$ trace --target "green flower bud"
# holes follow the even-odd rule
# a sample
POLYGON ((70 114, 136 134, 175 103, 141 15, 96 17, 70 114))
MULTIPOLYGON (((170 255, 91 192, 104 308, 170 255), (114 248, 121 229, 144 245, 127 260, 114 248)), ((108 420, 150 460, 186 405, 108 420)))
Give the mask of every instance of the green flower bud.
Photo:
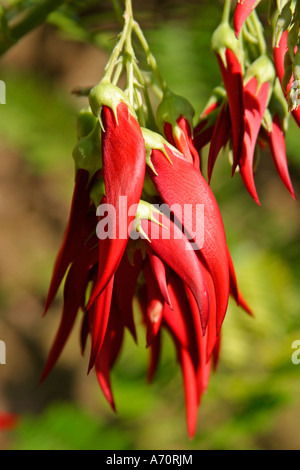
POLYGON ((163 134, 164 130, 164 125, 166 122, 171 124, 172 126, 176 126, 178 118, 182 116, 187 119, 192 129, 193 126, 193 118, 195 113, 194 109, 190 103, 187 99, 181 96, 175 94, 167 88, 164 92, 162 99, 157 109, 156 116, 156 121, 159 129, 163 134))
POLYGON ((220 56, 223 62, 225 67, 227 66, 226 61, 225 53, 227 48, 233 51, 241 64, 242 64, 243 60, 243 55, 239 40, 237 39, 233 30, 228 23, 222 22, 217 28, 214 32, 211 39, 211 45, 212 49, 216 54, 220 56))

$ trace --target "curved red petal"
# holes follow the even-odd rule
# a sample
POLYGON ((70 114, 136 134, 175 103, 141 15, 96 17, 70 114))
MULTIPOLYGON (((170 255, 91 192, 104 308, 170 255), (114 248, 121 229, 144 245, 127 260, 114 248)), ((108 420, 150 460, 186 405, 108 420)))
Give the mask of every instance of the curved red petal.
POLYGON ((141 196, 144 182, 146 163, 145 146, 141 128, 124 103, 120 102, 117 108, 117 121, 112 109, 106 106, 102 107, 102 122, 104 129, 102 133, 102 148, 103 172, 106 195, 106 204, 114 208, 113 216, 109 220, 115 234, 114 238, 109 236, 99 241, 99 273, 98 280, 90 300, 90 305, 103 290, 116 270, 121 260, 126 247, 129 236, 129 228, 135 217, 128 209, 139 203, 141 196))
POLYGON ((229 279, 226 236, 218 204, 208 184, 198 170, 186 161, 178 157, 166 148, 172 164, 168 161, 160 151, 152 150, 151 159, 157 174, 155 174, 149 170, 153 182, 161 197, 182 224, 190 239, 195 243, 196 253, 200 258, 204 259, 212 276, 216 288, 218 328, 220 328, 227 309, 229 293, 229 279), (204 209, 200 217, 198 209, 204 209))
POLYGON ((296 199, 295 194, 289 173, 286 152, 285 137, 281 127, 280 120, 278 116, 274 116, 272 126, 272 132, 268 135, 270 148, 272 157, 278 173, 283 183, 294 199, 296 199))
POLYGON ((268 95, 269 91, 269 83, 267 82, 263 83, 257 92, 258 83, 256 77, 253 77, 245 86, 245 131, 242 156, 240 160, 239 166, 242 179, 246 188, 257 204, 260 205, 254 181, 253 169, 254 153, 262 120, 267 106, 268 95))
POLYGON ((235 8, 233 18, 233 23, 236 37, 238 38, 241 29, 248 16, 249 16, 255 7, 257 3, 260 3, 256 0, 239 0, 235 8))

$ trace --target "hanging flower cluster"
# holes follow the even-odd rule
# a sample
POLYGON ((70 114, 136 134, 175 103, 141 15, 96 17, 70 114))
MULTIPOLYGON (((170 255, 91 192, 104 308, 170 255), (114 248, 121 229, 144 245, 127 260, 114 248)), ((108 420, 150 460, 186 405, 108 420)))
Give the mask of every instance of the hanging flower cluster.
POLYGON ((283 183, 294 199, 295 194, 289 173, 286 154, 285 137, 290 112, 300 126, 300 111, 298 97, 300 89, 299 74, 299 55, 297 45, 299 34, 299 2, 285 1, 269 1, 269 21, 273 28, 273 60, 268 52, 262 25, 254 9, 261 1, 245 0, 237 3, 233 15, 233 27, 229 21, 229 2, 224 10, 222 22, 212 36, 212 48, 216 55, 222 76, 222 85, 213 92, 195 128, 194 135, 195 146, 199 153, 206 144, 210 143, 207 172, 210 181, 215 163, 221 149, 229 146, 232 157, 232 175, 238 171, 246 188, 258 205, 260 202, 254 180, 254 175, 257 164, 259 148, 269 148, 277 171, 283 183))
MULTIPOLYGON (((136 339, 136 314, 133 310, 133 299, 138 299, 149 355, 148 378, 152 381, 158 366, 165 331, 172 337, 183 378, 188 432, 191 437, 195 434, 198 408, 208 385, 210 373, 216 366, 219 358, 221 331, 230 296, 250 315, 251 311, 239 290, 219 208, 209 184, 215 162, 221 148, 229 143, 232 153, 232 174, 239 170, 247 190, 259 202, 253 179, 253 167, 256 144, 268 143, 278 171, 289 191, 294 195, 287 169, 283 128, 288 111, 286 99, 281 87, 276 85, 274 68, 262 40, 261 27, 253 7, 256 2, 245 0, 237 5, 234 15, 234 29, 229 24, 230 1, 225 2, 223 19, 212 40, 222 76, 222 85, 214 91, 198 123, 193 125, 194 110, 186 99, 173 93, 163 80, 141 29, 132 16, 131 2, 127 0, 122 31, 100 82, 88 92, 89 105, 79 113, 77 124, 78 140, 73 151, 75 166, 75 184, 69 219, 61 247, 57 256, 45 306, 46 313, 64 280, 63 310, 59 327, 42 375, 43 381, 56 363, 71 332, 78 314, 82 313, 81 336, 82 353, 90 346, 88 371, 94 370, 104 395, 112 408, 116 410, 110 378, 110 373, 120 353, 126 330, 136 339), (139 67, 132 43, 132 35, 138 40, 159 88, 159 103, 154 113, 148 91, 152 83, 139 67), (208 183, 202 172, 201 151, 209 143, 208 183), (251 41, 251 59, 246 47, 242 48, 239 34, 251 41), (118 84, 124 72, 126 80, 123 88, 118 84)), ((287 45, 279 43, 278 66, 281 76, 284 72, 283 58, 287 45)))

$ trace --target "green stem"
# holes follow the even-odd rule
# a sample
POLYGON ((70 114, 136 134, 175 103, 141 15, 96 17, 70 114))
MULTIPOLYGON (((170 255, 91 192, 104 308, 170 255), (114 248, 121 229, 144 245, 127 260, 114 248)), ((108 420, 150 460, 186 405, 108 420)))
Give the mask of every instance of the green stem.
POLYGON ((266 44, 263 32, 263 28, 255 10, 253 10, 251 14, 250 14, 248 18, 252 23, 256 36, 258 43, 259 50, 261 55, 265 55, 267 47, 266 44))
POLYGON ((152 54, 146 39, 139 25, 136 21, 134 21, 133 26, 133 30, 135 33, 146 55, 148 63, 155 75, 159 83, 162 90, 165 90, 167 87, 166 83, 162 77, 159 71, 156 61, 155 57, 152 54))
POLYGON ((225 0, 224 5, 222 17, 222 23, 229 23, 230 14, 231 6, 231 0, 225 0))
POLYGON ((125 0, 124 24, 124 26, 120 36, 120 38, 114 49, 106 66, 104 76, 106 78, 111 79, 112 74, 116 64, 117 64, 119 58, 124 46, 126 40, 128 42, 128 36, 131 35, 132 21, 132 13, 131 0, 125 0))

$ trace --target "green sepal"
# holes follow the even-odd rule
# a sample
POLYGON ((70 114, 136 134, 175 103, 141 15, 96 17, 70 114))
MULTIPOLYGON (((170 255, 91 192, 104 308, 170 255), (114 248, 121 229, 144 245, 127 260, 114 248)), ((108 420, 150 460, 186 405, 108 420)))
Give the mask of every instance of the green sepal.
POLYGON ((141 224, 141 220, 149 220, 153 222, 162 227, 164 227, 154 216, 154 214, 162 215, 162 213, 154 206, 150 203, 143 200, 140 200, 136 213, 135 218, 133 225, 133 229, 138 232, 142 234, 144 238, 148 240, 150 243, 150 241, 143 229, 142 230, 141 224))
POLYGON ((222 22, 217 28, 214 32, 211 39, 211 47, 214 52, 221 58, 225 67, 227 68, 227 63, 225 54, 227 48, 233 51, 241 64, 243 64, 243 53, 241 47, 240 41, 236 37, 234 31, 227 22, 222 22))
POLYGON ((91 179, 98 170, 101 169, 101 139, 100 126, 97 121, 93 130, 87 135, 81 138, 76 144, 73 150, 72 156, 74 160, 76 174, 79 169, 83 169, 89 171, 89 179, 91 179))
POLYGON ((161 151, 170 163, 173 164, 165 148, 166 145, 172 152, 182 157, 181 153, 164 138, 163 136, 156 132, 150 130, 146 128, 141 128, 144 140, 146 152, 146 163, 152 170, 156 175, 157 173, 152 163, 151 158, 151 153, 153 149, 161 151))
POLYGON ((268 82, 271 84, 274 82, 276 75, 274 65, 270 58, 265 54, 255 60, 248 68, 245 75, 244 83, 246 84, 249 80, 255 76, 258 82, 258 86, 257 91, 258 92, 260 88, 263 83, 268 82))
POLYGON ((164 130, 164 123, 170 123, 174 128, 177 124, 178 117, 183 117, 188 120, 188 121, 192 130, 193 124, 193 119, 195 112, 193 107, 189 101, 185 98, 181 96, 177 95, 167 88, 164 91, 162 99, 157 109, 156 116, 156 122, 159 129, 163 134, 164 130))
POLYGON ((262 121, 262 123, 261 123, 263 127, 268 133, 272 132, 272 122, 273 122, 271 113, 269 109, 267 108, 266 108, 262 121))
POLYGON ((109 79, 105 77, 94 87, 91 90, 89 94, 89 102, 91 109, 93 113, 98 119, 103 130, 103 127, 101 117, 101 111, 103 106, 107 106, 113 111, 116 122, 118 125, 117 112, 117 108, 120 102, 125 103, 132 115, 136 118, 136 114, 127 96, 124 91, 117 86, 112 84, 109 79))

